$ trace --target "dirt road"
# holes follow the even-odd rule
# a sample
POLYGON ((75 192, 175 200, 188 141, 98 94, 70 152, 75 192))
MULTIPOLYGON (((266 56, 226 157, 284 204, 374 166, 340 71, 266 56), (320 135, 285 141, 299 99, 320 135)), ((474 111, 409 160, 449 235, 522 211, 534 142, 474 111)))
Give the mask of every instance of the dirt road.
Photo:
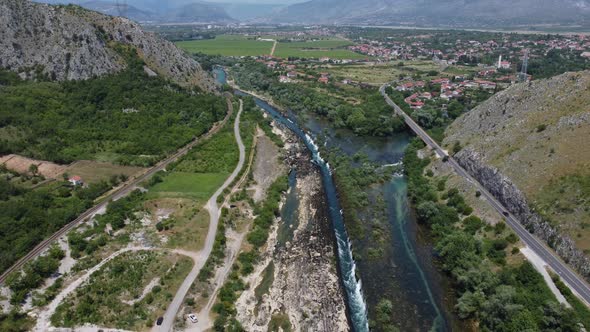
POLYGON ((217 190, 209 200, 205 207, 208 211, 210 215, 210 224, 204 248, 198 254, 198 259, 188 276, 186 277, 164 315, 164 319, 161 326, 154 326, 152 331, 167 332, 172 330, 174 323, 175 317, 179 310, 185 297, 198 275, 212 251, 218 226, 221 211, 217 203, 217 199, 223 192, 235 179, 239 174, 245 163, 245 147, 240 135, 240 119, 243 109, 243 103, 240 99, 240 107, 234 123, 234 132, 239 151, 239 160, 238 164, 231 175, 227 178, 223 185, 217 190))

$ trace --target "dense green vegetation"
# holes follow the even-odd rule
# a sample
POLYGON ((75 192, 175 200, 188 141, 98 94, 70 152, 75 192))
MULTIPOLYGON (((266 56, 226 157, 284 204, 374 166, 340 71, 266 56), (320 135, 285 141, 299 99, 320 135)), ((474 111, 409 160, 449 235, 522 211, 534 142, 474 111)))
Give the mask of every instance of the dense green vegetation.
POLYGON ((30 331, 33 325, 33 320, 26 314, 14 310, 6 314, 4 313, 0 313, 0 330, 8 332, 21 332, 30 331))
MULTIPOLYGON (((343 215, 348 233, 353 241, 360 241, 367 240, 372 245, 372 249, 369 253, 372 258, 377 258, 382 252, 386 233, 378 218, 367 218, 368 215, 374 216, 381 210, 369 204, 376 202, 371 202, 367 191, 373 184, 385 182, 391 178, 391 173, 381 172, 376 164, 370 162, 367 156, 359 153, 350 157, 340 151, 334 149, 328 152, 327 157, 333 170, 334 178, 337 187, 340 203, 345 215, 343 215), (371 229, 371 233, 367 234, 366 229, 371 229), (360 211, 364 216, 361 220, 360 211)), ((359 258, 360 252, 355 252, 356 258, 359 258)))
POLYGON ((390 300, 386 299, 382 299, 377 305, 375 311, 375 318, 372 328, 377 331, 388 332, 395 332, 400 331, 395 325, 392 319, 393 308, 393 304, 390 300))
POLYGON ((57 271, 59 265, 59 261, 66 255, 59 247, 54 246, 50 249, 48 254, 40 257, 36 259, 32 262, 26 265, 22 272, 17 272, 10 274, 6 281, 6 284, 10 289, 13 292, 10 300, 11 304, 18 304, 24 301, 25 297, 31 290, 40 286, 43 281, 57 271))
POLYGON ((421 142, 416 140, 409 146, 404 159, 404 163, 409 182, 409 195, 416 207, 419 221, 428 225, 434 235, 437 252, 443 268, 454 281, 458 302, 455 309, 460 318, 478 321, 482 331, 579 331, 580 315, 574 311, 558 304, 542 277, 529 262, 507 266, 505 258, 510 236, 506 236, 506 226, 503 222, 493 227, 483 227, 479 221, 473 218, 462 220, 459 210, 465 208, 465 203, 458 192, 452 189, 441 196, 437 187, 423 173, 430 160, 418 158, 417 151, 424 146, 421 142))
POLYGON ((86 188, 73 188, 65 182, 55 182, 47 184, 35 189, 29 189, 21 185, 21 180, 25 178, 9 172, 5 173, 0 172, 0 230, 0 270, 4 271, 49 235, 55 232, 74 219, 93 204, 94 200, 111 187, 109 183, 103 182, 92 184, 86 188))
POLYGON ((0 74, 0 80, 8 85, 0 86, 0 127, 11 126, 17 128, 19 135, 11 137, 0 137, 0 154, 17 153, 39 159, 65 163, 83 159, 105 160, 125 164, 145 166, 153 164, 169 153, 207 131, 215 121, 222 119, 226 112, 225 104, 220 97, 207 94, 196 94, 158 77, 149 77, 143 70, 144 63, 136 56, 134 50, 121 50, 128 60, 128 68, 121 73, 87 81, 49 82, 19 82, 6 73, 0 74))
POLYGON ((348 128, 358 135, 386 136, 405 128, 402 120, 392 114, 391 109, 384 103, 383 99, 376 90, 357 91, 357 99, 362 99, 358 105, 354 105, 342 99, 334 97, 327 93, 318 91, 319 88, 325 88, 331 93, 339 93, 346 96, 351 91, 339 91, 335 84, 324 85, 316 82, 307 84, 279 84, 278 76, 262 64, 252 61, 245 61, 238 67, 233 68, 232 73, 238 85, 243 89, 266 92, 272 96, 274 100, 301 115, 314 114, 325 117, 337 128, 348 128))

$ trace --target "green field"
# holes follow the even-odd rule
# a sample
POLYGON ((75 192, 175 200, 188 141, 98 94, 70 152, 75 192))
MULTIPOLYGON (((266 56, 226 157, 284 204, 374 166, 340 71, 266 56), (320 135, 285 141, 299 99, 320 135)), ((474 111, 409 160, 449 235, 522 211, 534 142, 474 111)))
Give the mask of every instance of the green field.
MULTIPOLYGON (((199 52, 212 55, 235 56, 254 56, 269 55, 272 48, 273 42, 255 40, 255 37, 248 37, 236 35, 220 35, 214 39, 208 40, 186 41, 177 42, 176 45, 190 53, 195 53, 199 52)), ((345 48, 353 43, 340 39, 322 39, 320 40, 301 42, 282 42, 278 44, 274 55, 283 58, 291 57, 310 58, 316 58, 327 57, 335 59, 363 59, 368 57, 351 51, 345 48)), ((262 39, 281 39, 277 36, 263 36, 262 39)))
POLYGON ((157 184, 148 192, 148 197, 152 198, 161 197, 188 198, 193 198, 205 201, 210 198, 217 188, 221 186, 229 174, 225 173, 199 173, 173 172, 165 177, 163 182, 157 184))
POLYGON ((208 40, 186 41, 177 42, 176 45, 181 48, 190 53, 197 53, 199 52, 212 55, 235 56, 254 56, 269 55, 272 48, 273 42, 265 41, 259 41, 241 36, 229 35, 217 36, 215 39, 208 40))
POLYGON ((345 40, 325 40, 302 42, 280 43, 278 45, 274 55, 282 58, 293 57, 316 58, 327 57, 335 59, 362 59, 367 58, 367 56, 352 52, 345 47, 353 44, 345 40))

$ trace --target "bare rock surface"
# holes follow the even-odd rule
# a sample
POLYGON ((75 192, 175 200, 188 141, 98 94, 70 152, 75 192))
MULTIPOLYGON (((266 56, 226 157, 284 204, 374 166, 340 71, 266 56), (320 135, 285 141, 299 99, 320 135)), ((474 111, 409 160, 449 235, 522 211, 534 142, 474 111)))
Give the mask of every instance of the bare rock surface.
POLYGON ((210 90, 214 84, 197 62, 189 57, 171 43, 160 38, 154 34, 143 31, 140 25, 126 18, 114 17, 87 10, 77 6, 55 6, 36 3, 26 0, 0 0, 0 66, 19 73, 24 78, 32 78, 44 75, 53 80, 82 80, 118 72, 124 69, 126 65, 125 60, 114 50, 117 44, 133 46, 154 74, 159 74, 181 85, 197 85, 203 90, 210 90))

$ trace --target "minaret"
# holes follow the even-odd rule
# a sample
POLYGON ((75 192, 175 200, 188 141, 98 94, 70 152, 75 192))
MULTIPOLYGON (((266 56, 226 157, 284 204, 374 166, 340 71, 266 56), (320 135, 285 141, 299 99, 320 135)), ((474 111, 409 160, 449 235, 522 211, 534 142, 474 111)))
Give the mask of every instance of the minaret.
POLYGON ((499 70, 502 66, 502 55, 500 55, 499 58, 497 67, 499 70))

